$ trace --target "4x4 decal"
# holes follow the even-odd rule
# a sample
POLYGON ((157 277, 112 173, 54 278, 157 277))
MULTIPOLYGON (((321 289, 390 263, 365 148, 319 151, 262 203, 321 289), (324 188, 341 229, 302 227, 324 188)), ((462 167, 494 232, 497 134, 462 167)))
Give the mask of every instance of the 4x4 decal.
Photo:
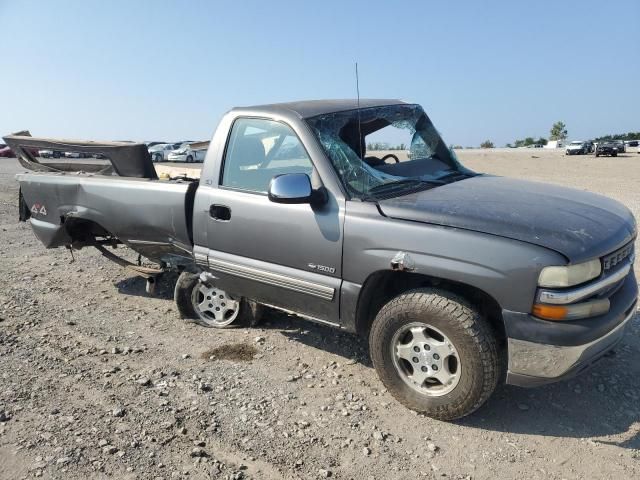
POLYGON ((34 203, 32 207, 31 208, 31 212, 34 216, 39 214, 45 216, 47 215, 47 211, 44 205, 42 205, 38 203, 34 203))

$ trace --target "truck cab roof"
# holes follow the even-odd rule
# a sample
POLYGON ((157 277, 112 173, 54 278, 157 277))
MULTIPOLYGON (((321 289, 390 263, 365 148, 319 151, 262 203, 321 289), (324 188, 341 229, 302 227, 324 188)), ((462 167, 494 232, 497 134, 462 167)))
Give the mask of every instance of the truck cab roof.
POLYGON ((344 111, 381 106, 403 104, 408 103, 398 99, 360 99, 358 104, 358 99, 335 99, 331 100, 307 100, 242 107, 238 107, 231 110, 233 112, 259 112, 286 115, 292 112, 301 118, 310 118, 320 115, 344 111))

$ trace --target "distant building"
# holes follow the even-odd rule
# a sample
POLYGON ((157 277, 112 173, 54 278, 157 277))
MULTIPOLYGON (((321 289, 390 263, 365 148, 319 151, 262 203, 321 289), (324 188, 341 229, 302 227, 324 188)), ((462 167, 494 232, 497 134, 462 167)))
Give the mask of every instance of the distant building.
POLYGON ((558 148, 562 148, 565 146, 565 142, 562 140, 549 140, 545 146, 543 147, 546 148, 552 149, 558 148))

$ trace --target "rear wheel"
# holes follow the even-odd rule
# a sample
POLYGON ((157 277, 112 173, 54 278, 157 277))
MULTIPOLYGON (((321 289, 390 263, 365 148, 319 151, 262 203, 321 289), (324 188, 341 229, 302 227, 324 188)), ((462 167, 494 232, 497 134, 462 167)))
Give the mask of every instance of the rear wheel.
POLYGON ((393 299, 381 309, 375 320, 369 337, 370 351, 374 367, 389 392, 401 403, 411 409, 441 420, 450 420, 466 416, 480 407, 489 397, 495 388, 500 377, 500 363, 496 338, 488 322, 463 299, 445 291, 425 288, 404 293, 393 299))
POLYGON ((159 162, 162 161, 162 155, 157 153, 156 153, 153 158, 154 163, 155 162, 159 162))
POLYGON ((238 317, 240 310, 240 299, 235 298, 213 285, 209 285, 199 282, 198 286, 192 290, 192 303, 200 321, 198 323, 204 326, 218 328, 225 328, 232 324, 238 317))
POLYGON ((263 312, 263 306, 244 298, 229 294, 217 286, 211 281, 204 282, 198 273, 183 272, 179 277, 174 292, 174 298, 181 317, 199 325, 212 328, 227 328, 243 324, 253 326, 260 322, 263 312))
POLYGON ((189 156, 187 156, 186 161, 187 163, 191 163, 193 162, 193 158, 190 154, 189 156))

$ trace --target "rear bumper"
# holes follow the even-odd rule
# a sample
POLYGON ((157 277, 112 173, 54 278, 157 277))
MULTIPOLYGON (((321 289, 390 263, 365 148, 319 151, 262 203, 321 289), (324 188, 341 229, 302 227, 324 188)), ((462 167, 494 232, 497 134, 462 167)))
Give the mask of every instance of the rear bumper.
POLYGON ((608 314, 579 321, 551 322, 538 319, 527 314, 505 311, 503 313, 508 339, 508 370, 506 382, 515 385, 529 387, 551 383, 569 378, 587 369, 615 346, 623 337, 627 326, 635 315, 638 292, 638 288, 633 272, 626 279, 621 289, 612 296, 612 308, 608 314))

